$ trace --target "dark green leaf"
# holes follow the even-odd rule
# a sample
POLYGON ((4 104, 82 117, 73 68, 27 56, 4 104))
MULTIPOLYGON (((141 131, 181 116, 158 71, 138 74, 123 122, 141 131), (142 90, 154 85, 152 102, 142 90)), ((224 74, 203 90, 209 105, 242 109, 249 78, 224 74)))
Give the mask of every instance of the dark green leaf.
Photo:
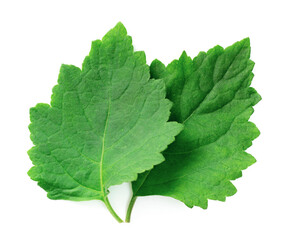
POLYGON ((190 207, 197 206, 207 208, 208 199, 224 201, 226 197, 235 194, 236 189, 230 181, 242 176, 242 171, 255 162, 254 158, 244 151, 252 145, 252 140, 258 136, 259 132, 255 125, 247 120, 253 112, 253 106, 261 99, 257 92, 250 85, 253 75, 252 71, 254 64, 250 59, 250 44, 249 39, 245 39, 225 49, 219 46, 214 47, 206 53, 202 52, 192 60, 184 51, 179 60, 175 60, 165 68, 163 64, 157 60, 152 63, 150 69, 152 77, 164 79, 167 87, 167 96, 174 104, 172 108, 171 119, 184 124, 184 129, 176 138, 175 142, 168 147, 164 154, 166 161, 151 170, 140 175, 138 179, 132 184, 134 196, 160 195, 172 197, 183 202, 190 207))

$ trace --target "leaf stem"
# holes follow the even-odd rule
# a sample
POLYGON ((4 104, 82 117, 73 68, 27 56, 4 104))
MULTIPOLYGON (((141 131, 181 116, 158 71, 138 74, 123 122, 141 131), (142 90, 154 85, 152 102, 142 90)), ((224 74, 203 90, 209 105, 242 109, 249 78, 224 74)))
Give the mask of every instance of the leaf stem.
POLYGON ((104 202, 109 211, 116 220, 120 223, 124 222, 123 221, 117 214, 112 207, 107 197, 104 197, 104 202))
POLYGON ((127 210, 125 222, 129 223, 130 221, 131 213, 134 205, 137 198, 138 197, 134 197, 134 195, 131 199, 127 210))

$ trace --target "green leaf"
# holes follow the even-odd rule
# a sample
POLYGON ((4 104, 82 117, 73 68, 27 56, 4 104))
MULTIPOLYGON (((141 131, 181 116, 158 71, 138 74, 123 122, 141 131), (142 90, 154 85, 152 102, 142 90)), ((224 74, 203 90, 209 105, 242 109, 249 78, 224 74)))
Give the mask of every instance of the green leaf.
POLYGON ((226 197, 236 193, 236 189, 230 181, 242 176, 242 171, 255 162, 254 158, 245 151, 260 133, 254 124, 248 121, 253 111, 253 106, 261 99, 259 95, 250 85, 253 75, 252 71, 254 64, 250 59, 250 44, 249 39, 245 39, 225 49, 219 46, 214 47, 206 53, 202 52, 192 60, 184 51, 179 60, 174 61, 166 67, 156 59, 150 66, 151 77, 164 79, 167 87, 167 96, 174 104, 172 108, 171 119, 184 124, 184 129, 164 153, 166 161, 141 175, 132 185, 134 196, 130 208, 131 208, 137 196, 159 195, 172 197, 181 201, 189 207, 197 206, 207 209, 208 199, 225 201, 226 197))
POLYGON ((120 22, 100 40, 93 41, 90 53, 85 59, 82 66, 82 70, 72 65, 62 65, 59 76, 58 83, 53 89, 51 104, 38 104, 30 110, 31 123, 29 127, 31 134, 31 139, 35 145, 28 153, 34 165, 27 174, 48 192, 47 196, 51 199, 61 199, 79 201, 96 199, 104 201, 108 207, 110 207, 106 197, 110 186, 136 180, 137 174, 150 169, 156 164, 160 163, 165 160, 161 153, 171 143, 182 128, 180 124, 173 122, 167 122, 170 114, 171 102, 165 98, 166 92, 163 80, 150 80, 149 69, 143 52, 134 52, 131 37, 127 35, 126 30, 120 22))

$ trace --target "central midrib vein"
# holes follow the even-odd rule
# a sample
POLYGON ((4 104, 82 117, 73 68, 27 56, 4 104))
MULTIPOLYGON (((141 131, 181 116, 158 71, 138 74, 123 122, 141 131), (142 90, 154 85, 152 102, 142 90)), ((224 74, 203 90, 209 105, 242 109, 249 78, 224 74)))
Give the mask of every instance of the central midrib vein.
POLYGON ((101 191, 103 199, 105 197, 103 181, 103 164, 105 148, 105 140, 106 134, 108 123, 110 112, 110 98, 109 96, 108 107, 106 121, 104 130, 103 134, 102 147, 100 163, 100 177, 101 191))

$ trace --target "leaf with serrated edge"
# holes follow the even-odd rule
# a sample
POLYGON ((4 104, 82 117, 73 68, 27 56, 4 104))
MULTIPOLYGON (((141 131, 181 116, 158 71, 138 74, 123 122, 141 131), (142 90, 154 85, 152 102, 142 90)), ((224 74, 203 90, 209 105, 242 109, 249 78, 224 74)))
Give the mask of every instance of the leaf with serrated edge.
POLYGON ((138 179, 132 183, 134 197, 130 205, 129 214, 137 196, 159 195, 172 197, 181 201, 189 207, 197 206, 207 209, 208 199, 225 201, 226 197, 236 193, 236 189, 230 181, 242 176, 242 171, 255 162, 254 158, 245 151, 260 133, 254 124, 248 121, 253 111, 253 106, 262 98, 250 85, 253 75, 252 71, 254 64, 250 59, 250 43, 248 37, 225 49, 219 46, 214 47, 206 53, 202 52, 192 60, 184 51, 179 60, 174 61, 166 67, 158 60, 153 61, 150 68, 151 77, 164 79, 167 87, 167 96, 174 104, 171 111, 171 119, 184 124, 184 129, 164 153, 166 161, 151 170, 139 175, 138 179))
POLYGON ((181 124, 174 122, 167 122, 170 114, 171 102, 165 98, 166 92, 163 80, 150 80, 149 69, 146 61, 144 52, 134 52, 131 37, 127 35, 126 30, 122 24, 118 24, 104 36, 102 40, 93 41, 90 53, 85 59, 82 66, 82 70, 72 65, 62 65, 59 76, 58 83, 53 89, 51 104, 38 104, 30 110, 31 123, 29 127, 31 134, 31 139, 35 145, 28 153, 34 165, 27 174, 48 192, 47 196, 51 199, 61 199, 79 201, 98 199, 109 205, 106 197, 110 186, 136 180, 137 174, 150 169, 156 164, 160 163, 165 160, 161 153, 171 143, 182 128, 181 124))

